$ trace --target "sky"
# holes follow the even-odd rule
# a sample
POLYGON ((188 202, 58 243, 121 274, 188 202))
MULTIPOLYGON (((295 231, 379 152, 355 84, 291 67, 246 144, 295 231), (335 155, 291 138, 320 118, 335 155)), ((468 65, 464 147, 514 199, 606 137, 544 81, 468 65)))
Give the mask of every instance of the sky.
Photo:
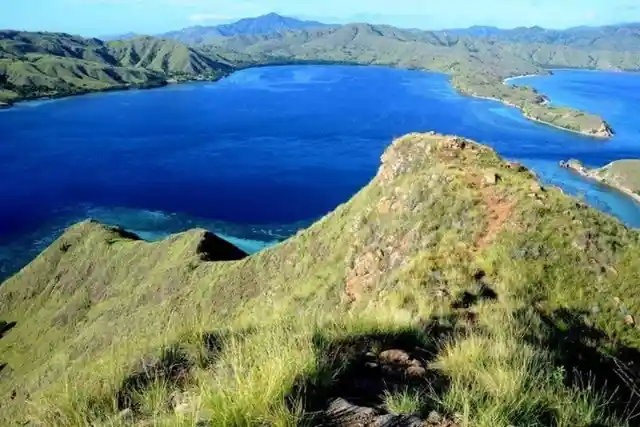
POLYGON ((506 28, 537 25, 549 28, 563 28, 582 25, 601 25, 625 22, 640 21, 640 0, 31 0, 30 0, 1 0, 4 6, 0 15, 0 29, 58 31, 89 36, 103 36, 130 32, 154 34, 195 25, 214 25, 273 12, 305 19, 314 19, 332 23, 365 22, 411 28, 430 29, 459 28, 474 25, 488 25, 506 28))

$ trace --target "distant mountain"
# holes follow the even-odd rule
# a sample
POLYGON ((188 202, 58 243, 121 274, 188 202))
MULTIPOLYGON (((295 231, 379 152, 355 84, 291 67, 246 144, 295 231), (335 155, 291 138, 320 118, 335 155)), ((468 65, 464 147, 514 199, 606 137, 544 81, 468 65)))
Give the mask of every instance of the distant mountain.
POLYGON ((214 54, 204 54, 176 41, 144 37, 123 41, 105 42, 98 39, 89 39, 62 33, 0 31, 0 103, 45 96, 56 96, 137 86, 147 87, 161 85, 171 78, 179 79, 198 78, 215 79, 231 71, 231 67, 214 54))
POLYGON ((520 27, 512 29, 501 29, 494 27, 481 27, 477 26, 464 29, 458 29, 446 30, 445 32, 461 36, 467 36, 491 39, 516 43, 559 45, 580 49, 640 52, 640 23, 627 23, 623 24, 595 27, 584 26, 571 28, 563 30, 546 29, 538 26, 530 27, 520 27))
POLYGON ((129 33, 120 34, 108 35, 100 36, 99 38, 104 41, 126 40, 128 40, 143 36, 140 34, 132 32, 127 32, 129 33))
POLYGON ((275 13, 261 16, 254 18, 246 18, 230 24, 225 24, 214 26, 196 26, 166 33, 159 35, 160 37, 173 39, 188 44, 198 44, 206 42, 211 39, 221 37, 229 37, 247 35, 256 35, 274 33, 285 31, 329 27, 330 25, 315 21, 307 21, 279 15, 275 13))

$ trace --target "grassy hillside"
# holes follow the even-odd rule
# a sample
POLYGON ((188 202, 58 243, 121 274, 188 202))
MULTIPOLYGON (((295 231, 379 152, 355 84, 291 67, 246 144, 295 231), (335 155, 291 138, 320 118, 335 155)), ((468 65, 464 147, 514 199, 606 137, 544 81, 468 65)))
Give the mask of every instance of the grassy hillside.
POLYGON ((626 193, 640 203, 640 160, 634 159, 626 159, 613 162, 601 168, 593 169, 584 166, 580 161, 574 160, 570 160, 566 162, 561 162, 561 166, 568 168, 590 179, 592 179, 626 193))
POLYGON ((144 426, 355 425, 409 425, 427 419, 427 426, 606 426, 617 427, 636 424, 640 357, 640 330, 637 326, 640 303, 635 287, 640 276, 640 234, 554 188, 543 188, 525 167, 501 160, 491 149, 463 139, 432 134, 411 134, 394 142, 383 156, 381 168, 373 181, 350 200, 307 230, 273 248, 247 258, 205 232, 196 230, 150 244, 125 233, 90 222, 77 224, 21 272, 0 286, 0 425, 28 422, 35 426, 144 426))
POLYGON ((640 194, 640 160, 634 159, 626 159, 613 162, 598 170, 598 175, 607 180, 620 183, 623 186, 639 194, 640 194))
POLYGON ((169 75, 176 75, 180 74, 209 76, 213 78, 218 78, 230 72, 231 66, 218 60, 213 56, 208 56, 193 49, 175 41, 150 37, 139 37, 128 40, 108 42, 109 50, 118 63, 128 67, 143 68, 163 72, 169 75))
MULTIPOLYGON (((521 46, 452 35, 442 32, 422 32, 403 30, 387 26, 375 26, 367 24, 351 24, 343 27, 302 31, 271 35, 237 37, 212 41, 201 48, 219 54, 237 63, 246 65, 300 62, 317 62, 389 65, 406 68, 440 71, 452 75, 452 83, 461 92, 469 95, 497 99, 521 109, 527 117, 571 130, 598 137, 611 137, 611 130, 600 117, 568 108, 555 108, 545 105, 543 96, 528 88, 514 88, 502 82, 507 77, 524 74, 547 73, 541 66, 560 65, 560 60, 554 56, 538 62, 533 56, 538 55, 531 46, 521 46)), ((628 65, 640 66, 640 59, 634 57, 628 65)))
POLYGON ((473 27, 465 29, 448 30, 447 32, 456 34, 490 39, 515 43, 564 46, 592 51, 609 51, 640 52, 640 24, 636 23, 594 27, 579 27, 562 30, 547 29, 539 27, 523 27, 505 30, 492 27, 473 27))
POLYGON ((12 31, 0 31, 0 103, 45 96, 61 96, 94 91, 164 85, 169 78, 188 79, 198 78, 216 79, 230 72, 230 66, 219 61, 213 56, 207 56, 176 42, 145 37, 121 42, 105 43, 96 39, 86 39, 66 34, 50 33, 32 33, 12 31))

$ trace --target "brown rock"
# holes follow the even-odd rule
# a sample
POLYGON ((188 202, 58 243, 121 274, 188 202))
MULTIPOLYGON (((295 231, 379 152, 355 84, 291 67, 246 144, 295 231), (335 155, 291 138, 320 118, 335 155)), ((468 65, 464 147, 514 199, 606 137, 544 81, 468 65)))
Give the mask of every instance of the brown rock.
POLYGON ((486 173, 483 180, 485 184, 490 185, 495 185, 499 181, 500 177, 498 174, 491 172, 487 173, 486 173))
POLYGON ((537 193, 544 191, 544 189, 540 183, 534 181, 531 185, 531 190, 532 192, 537 193))
POLYGON ((421 366, 410 366, 406 371, 407 376, 415 378, 420 378, 425 377, 427 372, 425 368, 421 366))
POLYGON ((391 350, 387 350, 382 352, 379 357, 380 361, 384 363, 404 364, 410 361, 410 356, 406 352, 402 350, 393 349, 391 350))
POLYGON ((635 324, 635 320, 633 316, 631 315, 626 315, 624 318, 624 322, 629 326, 634 326, 635 324))

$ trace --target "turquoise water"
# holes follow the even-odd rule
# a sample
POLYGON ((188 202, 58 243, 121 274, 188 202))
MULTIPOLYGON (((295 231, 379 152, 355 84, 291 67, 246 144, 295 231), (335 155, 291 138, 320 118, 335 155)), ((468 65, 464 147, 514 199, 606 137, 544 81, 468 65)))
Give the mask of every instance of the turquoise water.
POLYGON ((189 84, 151 90, 95 94, 52 101, 29 102, 0 113, 0 195, 0 276, 10 274, 33 258, 69 225, 88 217, 123 226, 151 240, 197 226, 219 233, 251 253, 290 236, 350 198, 376 174, 380 156, 392 139, 409 132, 432 130, 465 136, 493 146, 502 156, 525 163, 539 174, 542 180, 585 198, 591 205, 615 215, 629 225, 640 227, 640 206, 618 192, 583 180, 558 166, 558 161, 576 157, 595 167, 619 158, 638 157, 640 124, 635 122, 640 77, 602 73, 559 72, 555 76, 518 80, 536 85, 558 103, 566 103, 603 115, 619 133, 607 143, 530 122, 516 110, 496 102, 465 97, 454 92, 444 75, 375 67, 289 66, 243 70, 220 82, 189 84))

